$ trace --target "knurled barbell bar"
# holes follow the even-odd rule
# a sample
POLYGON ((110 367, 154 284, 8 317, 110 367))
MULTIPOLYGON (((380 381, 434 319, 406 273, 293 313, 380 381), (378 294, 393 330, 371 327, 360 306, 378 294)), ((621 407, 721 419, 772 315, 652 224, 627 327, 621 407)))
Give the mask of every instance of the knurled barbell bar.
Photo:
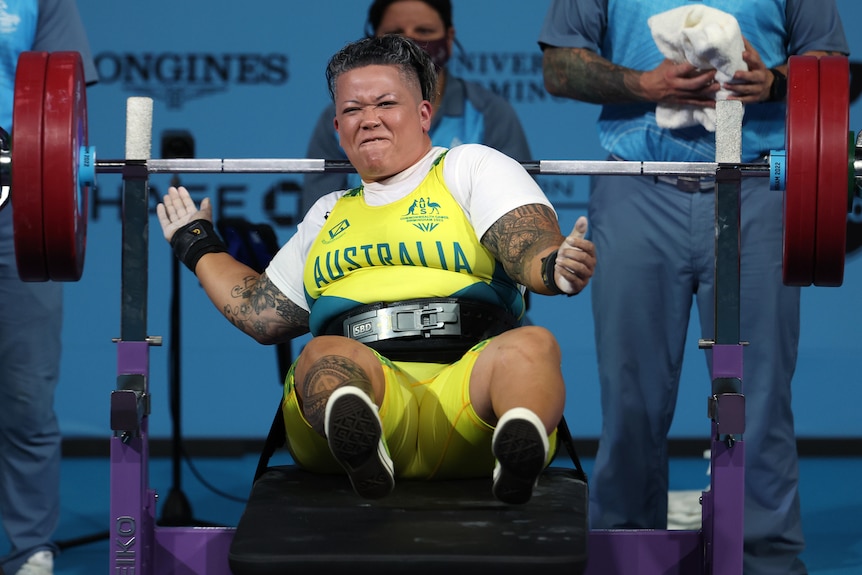
MULTIPOLYGON (((145 165, 147 174, 172 173, 278 173, 353 172, 350 162, 313 159, 194 159, 96 160, 95 149, 88 145, 86 95, 82 62, 77 52, 24 52, 19 58, 15 87, 13 117, 14 143, 0 129, 0 184, 13 203, 13 221, 17 263, 20 277, 26 281, 77 281, 82 275, 86 237, 88 193, 98 173, 122 173, 131 162, 145 165)), ((849 128, 849 66, 846 56, 794 56, 789 58, 785 150, 771 152, 767 164, 734 164, 743 176, 769 177, 771 190, 784 190, 784 242, 783 265, 784 284, 793 285, 839 285, 843 282, 846 216, 859 189, 862 149, 849 128)), ((529 173, 543 175, 715 176, 719 162, 673 162, 544 160, 521 163, 529 173)))

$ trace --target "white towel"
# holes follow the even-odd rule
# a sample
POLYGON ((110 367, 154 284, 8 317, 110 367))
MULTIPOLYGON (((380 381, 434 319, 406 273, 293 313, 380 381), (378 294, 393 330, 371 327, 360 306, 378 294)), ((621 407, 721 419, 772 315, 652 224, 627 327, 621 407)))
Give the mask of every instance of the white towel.
MULTIPOLYGON (((717 9, 702 5, 687 5, 652 16, 648 22, 655 43, 665 57, 675 62, 687 61, 698 68, 716 70, 715 79, 722 84, 730 80, 736 71, 749 69, 741 57, 745 47, 737 19, 732 15, 717 9)), ((656 111, 657 122, 660 127, 674 129, 692 126, 700 124, 709 131, 715 131, 715 109, 691 106, 658 104, 656 111)), ((729 90, 721 89, 716 94, 716 100, 725 100, 729 94, 729 90)))

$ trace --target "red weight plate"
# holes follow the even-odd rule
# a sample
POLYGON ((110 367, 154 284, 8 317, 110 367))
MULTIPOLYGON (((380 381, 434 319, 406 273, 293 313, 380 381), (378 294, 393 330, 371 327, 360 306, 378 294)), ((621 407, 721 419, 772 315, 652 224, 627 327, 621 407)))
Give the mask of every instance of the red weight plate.
POLYGON ((788 76, 786 126, 786 188, 784 198, 783 280, 786 285, 806 286, 811 284, 813 277, 818 164, 819 84, 819 60, 813 56, 794 56, 789 59, 788 76))
POLYGON ((43 165, 43 216, 48 272, 53 281, 77 281, 82 276, 86 238, 88 188, 79 186, 78 177, 80 148, 87 145, 86 86, 81 58, 79 52, 55 52, 50 54, 47 67, 43 121, 43 157, 51 160, 43 165))
POLYGON ((818 286, 840 286, 843 282, 846 242, 847 194, 847 154, 849 123, 849 63, 847 58, 842 56, 825 56, 820 58, 819 71, 819 147, 815 254, 813 283, 818 286))
POLYGON ((42 173, 43 105, 46 69, 48 57, 47 52, 23 52, 18 59, 14 91, 12 130, 13 130, 11 180, 11 196, 16 260, 19 276, 23 281, 44 281, 49 280, 43 231, 42 198, 42 173))

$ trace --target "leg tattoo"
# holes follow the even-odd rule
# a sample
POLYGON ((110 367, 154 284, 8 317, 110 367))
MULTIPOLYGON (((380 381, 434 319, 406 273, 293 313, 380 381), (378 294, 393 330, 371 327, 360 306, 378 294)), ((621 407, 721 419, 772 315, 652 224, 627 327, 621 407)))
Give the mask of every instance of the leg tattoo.
POLYGON ((303 398, 304 414, 307 420, 318 433, 324 436, 324 421, 326 404, 331 394, 335 389, 343 386, 350 385, 360 388, 373 400, 374 396, 373 390, 369 377, 357 363, 345 357, 332 355, 325 356, 314 362, 306 374, 303 389, 303 398))

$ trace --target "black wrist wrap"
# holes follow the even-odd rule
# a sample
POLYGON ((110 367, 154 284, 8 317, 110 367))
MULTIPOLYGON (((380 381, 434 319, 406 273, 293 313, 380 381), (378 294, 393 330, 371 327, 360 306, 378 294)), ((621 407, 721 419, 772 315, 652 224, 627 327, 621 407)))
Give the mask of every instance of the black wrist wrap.
POLYGON ((769 96, 767 101, 774 102, 784 101, 786 99, 787 89, 787 78, 783 73, 775 68, 771 68, 770 71, 773 76, 773 82, 770 88, 769 96))
POLYGON ((176 257, 194 273, 197 263, 203 255, 210 253, 228 252, 226 246, 216 233, 213 224, 207 220, 199 219, 191 222, 176 231, 172 237, 170 242, 176 257))
POLYGON ((555 294, 560 294, 565 293, 556 285, 554 270, 557 257, 557 250, 545 257, 541 259, 542 268, 541 271, 541 277, 545 286, 555 294))

